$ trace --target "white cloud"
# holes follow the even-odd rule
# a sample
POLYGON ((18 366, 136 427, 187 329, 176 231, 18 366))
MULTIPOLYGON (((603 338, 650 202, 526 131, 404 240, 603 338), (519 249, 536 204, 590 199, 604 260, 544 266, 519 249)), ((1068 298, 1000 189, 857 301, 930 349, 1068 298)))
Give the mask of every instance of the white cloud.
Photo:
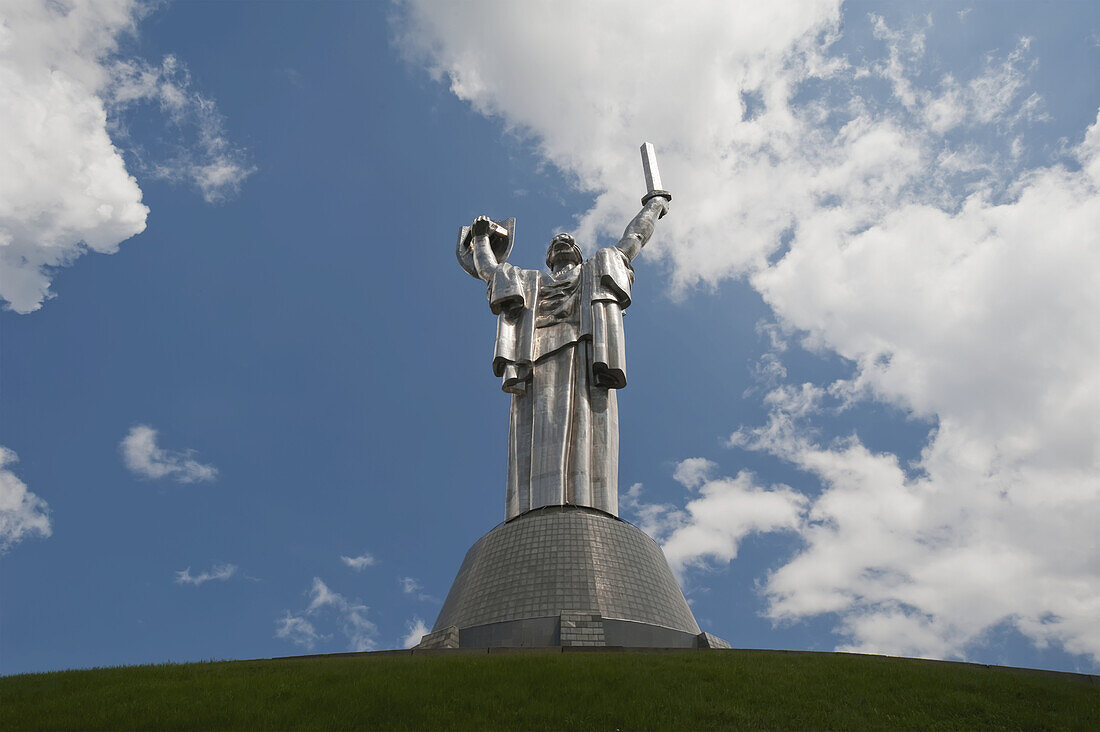
POLYGON ((214 564, 209 571, 203 571, 196 575, 191 575, 191 568, 189 567, 184 570, 176 572, 175 583, 180 584, 187 584, 199 586, 211 580, 225 581, 236 575, 239 569, 236 565, 230 564, 214 564))
POLYGON ((945 187, 957 178, 931 170, 939 156, 953 154, 956 166, 969 153, 966 174, 1002 159, 991 150, 946 145, 942 132, 958 125, 989 126, 1004 134, 1025 121, 1040 101, 1025 95, 1026 72, 1031 68, 1026 41, 1004 58, 988 57, 981 73, 968 80, 940 77, 933 92, 919 86, 903 62, 922 57, 924 30, 908 35, 891 30, 881 18, 856 18, 874 28, 886 57, 863 61, 830 54, 830 45, 840 34, 840 3, 830 0, 781 3, 699 2, 678 10, 675 24, 663 14, 638 12, 631 2, 579 3, 530 3, 508 8, 492 2, 456 4, 426 0, 406 2, 402 45, 479 112, 500 118, 509 129, 530 139, 546 158, 598 198, 577 224, 579 240, 591 249, 598 236, 616 236, 636 210, 642 182, 635 147, 640 139, 656 143, 664 177, 677 199, 643 256, 666 258, 673 266, 673 287, 679 292, 696 283, 716 284, 724 279, 764 270, 788 234, 796 247, 817 217, 833 213, 852 231, 867 227, 902 201, 920 194, 940 202, 945 187), (886 100, 874 90, 887 81, 895 92, 886 100))
POLYGON ((812 501, 802 535, 805 545, 795 558, 771 574, 764 586, 772 618, 791 619, 832 612, 841 614, 842 649, 940 657, 964 657, 989 628, 1008 622, 1041 646, 1054 641, 1073 653, 1100 654, 1100 639, 1095 622, 1100 605, 1095 579, 1096 525, 1100 518, 1095 477, 1062 472, 1047 475, 1031 466, 1003 467, 979 440, 959 444, 953 429, 942 426, 909 476, 894 455, 870 452, 855 436, 824 447, 804 438, 795 420, 777 410, 765 427, 737 432, 735 443, 781 456, 818 477, 826 489, 812 501))
MULTIPOLYGON (((839 2, 767 3, 699 2, 676 10, 674 23, 664 12, 640 12, 632 1, 585 3, 536 2, 505 6, 491 2, 458 4, 415 0, 408 3, 403 46, 419 56, 461 98, 483 113, 500 117, 509 128, 532 139, 543 155, 598 198, 578 224, 578 241, 591 250, 598 235, 617 237, 636 210, 643 187, 636 147, 645 139, 657 145, 663 177, 675 196, 674 207, 644 255, 671 257, 678 289, 699 281, 712 283, 763 263, 798 210, 812 206, 814 196, 827 194, 791 182, 815 180, 809 155, 822 148, 822 141, 807 139, 807 123, 797 117, 788 102, 797 80, 834 74, 843 64, 822 55, 821 39, 838 31, 839 2), (758 99, 758 109, 749 111, 746 98, 758 99)), ((887 183, 897 160, 882 161, 875 131, 852 129, 830 164, 858 169, 877 186, 887 183)))
POLYGON ((194 450, 175 451, 163 449, 157 445, 157 431, 147 425, 139 425, 132 427, 120 444, 120 450, 126 467, 140 477, 152 479, 169 478, 180 483, 189 483, 215 480, 218 470, 212 465, 200 463, 193 458, 194 450))
POLYGON ((764 427, 737 432, 734 443, 777 454, 820 478, 826 490, 813 501, 803 551, 769 578, 765 587, 773 618, 791 619, 829 612, 840 613, 844 649, 943 657, 964 657, 992 626, 1010 624, 1041 647, 1053 642, 1072 652, 1100 658, 1100 572, 1096 566, 1100 457, 1100 337, 1093 318, 1100 309, 1100 260, 1095 232, 1100 229, 1098 125, 1091 126, 1078 152, 1080 170, 1055 166, 1028 172, 1015 183, 1011 200, 993 203, 980 192, 967 197, 953 213, 921 202, 900 206, 867 230, 854 235, 821 218, 778 265, 754 276, 754 283, 788 328, 804 333, 808 343, 835 351, 855 362, 854 377, 828 389, 851 402, 865 396, 887 402, 938 423, 917 464, 905 469, 892 454, 871 454, 857 437, 824 447, 808 440, 805 420, 817 409, 815 399, 795 399, 796 393, 823 394, 819 386, 783 387, 771 393, 772 417, 764 427))
POLYGON ((376 564, 376 560, 370 553, 364 553, 356 557, 352 557, 341 555, 340 558, 343 563, 355 571, 361 571, 367 567, 372 566, 376 564))
POLYGON ((153 176, 192 179, 208 200, 216 200, 235 190, 251 170, 221 132, 221 121, 214 104, 191 89, 184 67, 170 56, 156 69, 141 61, 115 59, 119 36, 136 32, 136 24, 149 8, 130 0, 31 2, 0 0, 0 140, 0 274, 0 297, 17 313, 32 313, 54 294, 49 290, 56 268, 67 266, 87 252, 115 254, 121 242, 144 231, 148 209, 142 202, 142 194, 117 145, 131 141, 125 133, 124 112, 138 102, 155 102, 168 118, 174 142, 139 166, 153 176))
POLYGON ((634 485, 628 493, 624 508, 640 518, 640 527, 660 543, 672 569, 679 575, 686 566, 702 566, 707 560, 728 562, 736 558, 740 542, 749 534, 779 531, 792 531, 800 528, 808 499, 786 486, 759 487, 751 473, 743 471, 734 478, 708 478, 717 466, 704 458, 690 458, 679 463, 675 471, 675 479, 687 489, 698 492, 700 497, 692 499, 681 510, 669 505, 646 504, 640 501, 640 485, 634 485))
POLYGON ((668 532, 670 523, 673 519, 680 520, 684 514, 672 504, 657 504, 649 503, 643 500, 644 488, 642 483, 635 483, 626 491, 621 494, 619 500, 620 511, 624 516, 628 516, 640 529, 653 538, 658 539, 668 532))
POLYGON ((688 489, 696 489, 708 480, 718 466, 713 462, 704 458, 688 458, 678 462, 673 475, 674 479, 688 489))
MULTIPOLYGON (((197 186, 208 203, 220 202, 237 193, 245 179, 256 169, 247 162, 244 150, 233 147, 226 137, 223 120, 214 102, 193 89, 187 67, 170 53, 157 66, 138 59, 119 60, 110 65, 111 82, 106 94, 113 107, 120 111, 138 104, 153 104, 167 116, 174 142, 168 144, 154 156, 157 161, 143 171, 154 177, 178 182, 189 181, 197 186)), ((122 138, 128 139, 126 128, 120 124, 114 129, 122 138)))
POLYGON ((423 592, 423 588, 417 579, 410 577, 402 577, 397 580, 404 594, 414 595, 419 601, 439 602, 439 600, 433 596, 423 592))
POLYGON ((18 461, 17 453, 0 445, 0 553, 6 551, 12 546, 22 540, 32 536, 49 537, 52 532, 48 506, 44 500, 28 490, 26 484, 16 476, 10 466, 18 461))
POLYGON ((824 225, 774 268, 756 275, 755 284, 787 324, 856 363, 855 376, 834 391, 888 402, 938 423, 917 464, 905 471, 893 455, 871 454, 857 438, 823 447, 804 439, 798 423, 780 404, 766 427, 736 434, 735 442, 783 456, 821 479, 827 490, 814 501, 805 550, 770 578, 766 587, 774 618, 796 618, 823 612, 842 612, 843 648, 935 656, 963 656, 992 627, 1007 623, 1042 646, 1052 643, 1100 659, 1100 570, 1097 566, 1100 499, 1100 336, 1093 316, 1100 311, 1100 253, 1096 246, 1100 220, 1100 125, 1092 125, 1077 152, 1080 169, 1057 166, 1030 171, 1016 182, 1011 200, 995 203, 973 193, 953 213, 923 204, 904 205, 854 237, 824 225))
POLYGON ((326 640, 331 636, 323 636, 318 634, 313 624, 303 616, 291 614, 289 611, 285 611, 284 616, 276 622, 276 638, 287 640, 297 645, 311 650, 316 646, 317 642, 326 640))
POLYGON ((880 18, 849 17, 874 33, 868 59, 839 57, 830 48, 841 29, 838 3, 697 3, 679 8, 672 23, 666 14, 638 12, 628 3, 524 4, 523 8, 411 0, 406 6, 405 43, 462 99, 534 142, 541 154, 597 198, 578 221, 578 238, 591 248, 598 236, 616 235, 636 208, 640 185, 633 148, 644 139, 655 143, 676 202, 645 254, 670 264, 673 292, 744 276, 772 308, 779 328, 811 350, 838 353, 852 362, 852 377, 833 384, 787 385, 778 347, 759 366, 772 416, 767 425, 737 432, 734 444, 776 454, 820 479, 822 494, 803 497, 785 486, 758 487, 748 475, 713 480, 705 461, 686 464, 680 478, 701 491, 684 508, 647 506, 643 523, 666 536, 666 548, 679 564, 733 557, 746 531, 799 530, 802 550, 766 579, 770 616, 789 620, 836 612, 843 648, 939 656, 964 656, 992 627, 1008 623, 1032 640, 1100 658, 1100 568, 1095 563, 1100 500, 1100 331, 1094 323, 1100 308, 1100 123, 1090 126, 1069 158, 1024 170, 1025 131, 1044 115, 1041 97, 1030 89, 1031 51, 1026 38, 1005 56, 986 56, 971 79, 939 72, 926 60, 929 25, 899 33, 880 18), (819 445, 813 423, 827 398, 851 406, 866 398, 885 402, 938 425, 915 466, 869 450, 858 436, 819 445), (710 506, 731 507, 713 522, 710 506))
POLYGON ((907 110, 921 116, 925 125, 934 133, 943 133, 961 125, 1009 124, 1023 117, 1042 118, 1041 99, 1036 95, 1030 95, 1021 105, 1019 98, 1027 83, 1027 74, 1036 64, 1029 57, 1030 39, 1021 37, 1015 50, 1002 59, 987 55, 983 71, 963 85, 948 73, 941 79, 936 90, 923 88, 914 84, 910 77, 912 65, 920 60, 924 53, 925 30, 909 33, 890 29, 881 16, 871 15, 875 37, 887 43, 889 59, 874 65, 875 73, 891 82, 894 95, 907 110))
POLYGON ((421 618, 415 617, 407 623, 407 634, 402 638, 401 643, 403 648, 411 648, 419 644, 424 635, 430 633, 430 629, 421 618))
POLYGON ((107 111, 99 94, 109 79, 102 62, 115 50, 117 35, 134 29, 136 5, 126 1, 73 4, 6 1, 0 4, 0 135, 5 141, 0 147, 0 295, 16 313, 36 311, 50 295, 51 268, 67 265, 87 251, 114 253, 122 241, 144 230, 147 212, 136 180, 127 172, 124 160, 107 133, 107 111))
POLYGON ((317 642, 329 640, 333 635, 318 633, 316 623, 320 622, 333 623, 346 639, 350 651, 368 651, 377 648, 377 626, 367 618, 368 607, 357 602, 350 601, 342 595, 333 591, 319 578, 315 577, 308 593, 310 601, 306 609, 298 613, 285 612, 276 624, 276 637, 290 641, 300 646, 310 649, 314 648, 317 642))
POLYGON ((824 448, 801 438, 798 423, 780 406, 765 428, 738 433, 736 442, 780 455, 821 478, 826 490, 815 502, 805 551, 771 577, 767 587, 775 617, 798 617, 819 612, 843 611, 847 647, 924 655, 961 655, 990 627, 1007 622, 1041 645, 1054 641, 1072 652, 1100 657, 1100 585, 1096 525, 1100 525, 1100 372, 1100 337, 1093 318, 1100 309, 1100 253, 1095 246, 1100 223, 1099 125, 1091 126, 1079 151, 1080 170, 1057 166, 1031 171, 1017 182, 1012 200, 994 205, 979 193, 968 197, 954 214, 920 203, 902 207, 855 237, 823 229, 794 256, 756 277, 757 285, 788 324, 855 362, 856 374, 840 391, 889 402, 939 423, 918 463, 907 474, 894 456, 871 454, 857 438, 824 448))

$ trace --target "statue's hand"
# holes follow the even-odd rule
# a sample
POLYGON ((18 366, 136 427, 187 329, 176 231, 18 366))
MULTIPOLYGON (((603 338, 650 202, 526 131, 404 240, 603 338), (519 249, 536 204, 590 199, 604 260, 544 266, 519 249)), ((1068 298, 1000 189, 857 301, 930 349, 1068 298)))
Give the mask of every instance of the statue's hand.
POLYGON ((662 218, 668 212, 671 200, 671 194, 665 190, 651 191, 642 198, 642 205, 651 210, 656 208, 658 212, 658 219, 662 218))
POLYGON ((664 196, 655 196, 652 201, 661 206, 658 218, 662 218, 668 211, 670 207, 671 199, 664 196))
POLYGON ((492 222, 490 218, 486 216, 479 216, 474 221, 472 225, 472 231, 473 235, 478 237, 483 236, 488 236, 492 226, 492 222))

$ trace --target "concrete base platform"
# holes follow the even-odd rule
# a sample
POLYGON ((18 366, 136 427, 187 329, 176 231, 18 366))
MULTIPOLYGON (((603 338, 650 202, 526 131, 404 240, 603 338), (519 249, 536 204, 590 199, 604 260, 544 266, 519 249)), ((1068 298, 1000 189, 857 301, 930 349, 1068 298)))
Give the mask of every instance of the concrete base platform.
POLYGON ((564 613, 557 618, 535 618, 481 626, 461 630, 454 626, 425 635, 416 649, 501 648, 580 647, 688 649, 728 649, 731 645, 717 636, 703 632, 696 635, 648 624, 604 618, 595 614, 564 613))

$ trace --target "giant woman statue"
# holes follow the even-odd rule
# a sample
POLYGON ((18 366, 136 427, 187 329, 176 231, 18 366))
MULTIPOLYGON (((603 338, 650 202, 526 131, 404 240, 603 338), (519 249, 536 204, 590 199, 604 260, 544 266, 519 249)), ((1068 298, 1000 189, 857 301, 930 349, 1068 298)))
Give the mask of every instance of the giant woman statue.
POLYGON ((634 273, 631 263, 651 237, 657 220, 667 212, 672 196, 660 188, 651 146, 645 145, 642 152, 650 191, 643 199, 643 207, 626 228, 618 244, 599 250, 586 261, 571 234, 559 234, 550 241, 545 261, 550 272, 522 269, 507 262, 514 235, 514 220, 499 224, 482 215, 459 233, 458 256, 464 268, 487 283, 489 307, 498 318, 492 368, 511 397, 506 504, 507 520, 534 508, 564 504, 593 507, 617 516, 618 430, 616 391, 627 385, 623 312, 629 305, 634 273))

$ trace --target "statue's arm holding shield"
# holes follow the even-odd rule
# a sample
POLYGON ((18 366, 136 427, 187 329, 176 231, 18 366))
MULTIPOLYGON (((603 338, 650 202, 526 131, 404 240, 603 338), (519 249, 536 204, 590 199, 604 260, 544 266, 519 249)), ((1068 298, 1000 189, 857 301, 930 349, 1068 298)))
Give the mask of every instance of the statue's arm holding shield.
POLYGON ((471 244, 474 266, 478 276, 488 283, 501 264, 493 250, 490 241, 490 237, 494 224, 488 216, 479 216, 474 221, 471 228, 472 240, 471 244))
POLYGON ((515 217, 498 222, 481 215, 470 225, 460 227, 456 252, 460 266, 473 277, 489 282, 500 268, 507 260, 514 242, 515 230, 515 217))
POLYGON ((515 238, 515 217, 497 222, 486 216, 480 216, 470 225, 460 227, 457 249, 458 261, 464 270, 472 276, 482 280, 489 285, 488 294, 491 311, 495 314, 505 313, 513 315, 528 303, 528 284, 524 275, 525 271, 506 263, 515 238))

